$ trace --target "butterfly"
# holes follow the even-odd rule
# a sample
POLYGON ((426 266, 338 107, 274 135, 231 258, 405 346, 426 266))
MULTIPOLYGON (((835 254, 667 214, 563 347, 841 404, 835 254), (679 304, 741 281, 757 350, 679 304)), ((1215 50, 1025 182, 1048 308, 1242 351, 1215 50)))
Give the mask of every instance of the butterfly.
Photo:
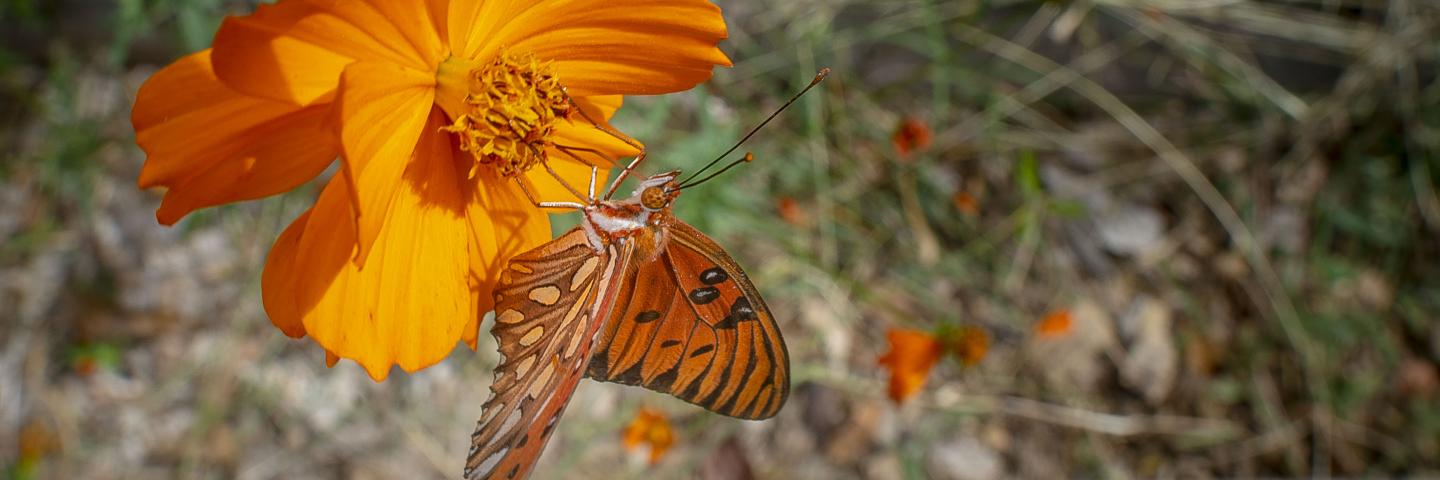
MULTIPOLYGON (((645 157, 644 148, 616 178, 602 199, 595 196, 596 169, 592 169, 589 196, 565 186, 585 202, 536 202, 539 207, 576 209, 582 213, 581 224, 549 242, 510 259, 494 290, 496 318, 492 329, 502 356, 474 434, 464 471, 466 479, 510 479, 527 477, 537 460, 582 377, 642 387, 668 394, 726 416, 755 420, 773 417, 789 398, 789 356, 779 328, 760 294, 741 268, 715 241, 674 216, 671 209, 681 190, 703 182, 736 165, 740 160, 698 181, 689 181, 716 163, 712 162, 683 181, 676 170, 646 177, 628 198, 612 200, 615 190, 645 157)), ((826 68, 786 106, 820 81, 829 72, 826 68)), ((786 107, 783 106, 748 134, 746 139, 786 107)))

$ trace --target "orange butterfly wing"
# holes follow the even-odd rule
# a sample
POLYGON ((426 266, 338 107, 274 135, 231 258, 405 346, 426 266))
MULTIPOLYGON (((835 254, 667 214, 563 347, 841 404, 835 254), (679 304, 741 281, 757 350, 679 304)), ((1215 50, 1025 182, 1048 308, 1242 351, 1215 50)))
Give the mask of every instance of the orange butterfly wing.
POLYGON ((632 255, 626 246, 612 246, 598 255, 587 243, 583 231, 577 228, 556 239, 512 259, 495 289, 497 318, 492 329, 503 357, 491 386, 491 397, 483 406, 464 472, 467 479, 494 478, 525 478, 534 465, 581 378, 600 326, 608 315, 621 272, 632 255))
POLYGON ((784 341, 770 311, 744 272, 713 240, 678 219, 670 229, 665 250, 654 260, 630 266, 616 296, 616 307, 590 360, 587 376, 595 379, 643 387, 672 395, 720 414, 747 419, 763 419, 775 416, 789 394, 789 360, 784 341))

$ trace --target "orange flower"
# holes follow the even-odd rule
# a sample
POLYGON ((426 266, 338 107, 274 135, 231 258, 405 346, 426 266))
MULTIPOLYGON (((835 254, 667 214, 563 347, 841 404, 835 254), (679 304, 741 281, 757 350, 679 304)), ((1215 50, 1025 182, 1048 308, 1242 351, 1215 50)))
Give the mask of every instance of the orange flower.
POLYGON ((952 194, 952 202, 957 209, 966 215, 973 216, 978 214, 978 203, 975 197, 969 193, 964 191, 960 191, 952 194))
POLYGON ((946 343, 964 366, 973 366, 982 360, 988 351, 989 341, 989 336, 984 330, 973 326, 964 326, 950 335, 946 343))
POLYGON ((1054 338, 1066 335, 1071 330, 1073 321, 1071 313, 1068 309, 1062 309, 1050 313, 1043 318, 1034 326, 1034 330, 1037 335, 1042 338, 1054 338))
POLYGON ((892 135, 892 142, 895 149, 901 158, 907 158, 911 153, 928 148, 932 141, 932 132, 923 122, 913 118, 905 118, 892 135))
POLYGON ((668 421, 662 412, 642 406, 638 412, 636 418, 627 426, 622 435, 622 443, 627 450, 632 450, 639 447, 643 443, 649 446, 649 461, 652 465, 658 463, 659 459, 674 442, 674 434, 668 421))
POLYGON ((15 478, 32 478, 41 460, 51 452, 60 447, 58 439, 53 431, 44 424, 33 420, 22 426, 17 439, 17 451, 16 462, 11 471, 11 476, 15 478))
POLYGON ((932 367, 939 359, 943 351, 941 343, 932 335, 923 331, 903 329, 892 329, 887 332, 890 350, 878 359, 878 364, 888 368, 891 374, 888 393, 894 403, 902 403, 916 393, 923 386, 932 367))
POLYGON ((597 0, 434 0, 426 2, 281 0, 248 16, 227 18, 209 49, 187 56, 158 72, 140 89, 132 115, 138 143, 148 155, 138 185, 167 188, 156 219, 170 225, 195 209, 282 193, 317 177, 339 154, 343 163, 310 210, 301 215, 276 239, 263 275, 264 304, 273 324, 292 337, 310 336, 334 357, 357 360, 375 380, 384 380, 393 364, 410 372, 438 362, 462 339, 474 349, 480 316, 492 307, 491 288, 507 258, 549 239, 550 223, 517 186, 523 182, 541 200, 574 200, 539 164, 546 163, 582 191, 592 165, 609 167, 613 159, 638 152, 579 118, 566 97, 600 123, 620 107, 622 95, 682 91, 708 79, 713 65, 730 65, 716 44, 727 32, 717 7, 702 0, 651 0, 618 4, 597 0))
POLYGON ((807 217, 804 211, 793 197, 783 196, 777 201, 777 211, 779 215, 783 220, 792 225, 801 226, 807 223, 807 217))

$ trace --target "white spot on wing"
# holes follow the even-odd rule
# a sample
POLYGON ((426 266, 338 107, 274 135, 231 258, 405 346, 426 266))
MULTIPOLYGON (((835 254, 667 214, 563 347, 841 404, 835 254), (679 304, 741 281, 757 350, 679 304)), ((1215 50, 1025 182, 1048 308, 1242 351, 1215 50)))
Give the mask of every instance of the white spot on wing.
POLYGON ((518 364, 515 372, 517 376, 524 377, 529 370, 533 365, 539 354, 535 354, 525 358, 518 364))
POLYGON ((559 288, 553 285, 546 285, 544 286, 535 288, 529 291, 528 298, 531 300, 546 306, 553 305, 558 301, 560 294, 559 288))
POLYGON ((524 334, 519 340, 519 344, 523 347, 529 347, 538 341, 544 335, 544 326, 536 325, 524 334))
POLYGON ((573 276, 569 287, 570 291, 574 291, 584 284, 584 283, 594 272, 599 262, 599 257, 595 256, 590 256, 582 264, 573 276))
POLYGON ((543 371, 541 371, 530 386, 528 394, 531 398, 538 398, 540 394, 547 389, 547 385, 554 374, 556 369, 554 360, 547 363, 543 371))
POLYGON ((522 415, 521 409, 514 409, 511 413, 505 420, 501 427, 492 438, 492 444, 502 438, 508 437, 509 432, 514 429, 519 422, 522 415))
POLYGON ((498 323, 511 324, 517 323, 524 320, 524 315, 516 310, 512 309, 507 309, 496 316, 496 320, 498 323))
POLYGON ((499 450, 482 461, 475 471, 479 474, 471 477, 474 478, 488 476, 492 470, 496 467, 505 454, 508 453, 509 448, 507 447, 499 450))

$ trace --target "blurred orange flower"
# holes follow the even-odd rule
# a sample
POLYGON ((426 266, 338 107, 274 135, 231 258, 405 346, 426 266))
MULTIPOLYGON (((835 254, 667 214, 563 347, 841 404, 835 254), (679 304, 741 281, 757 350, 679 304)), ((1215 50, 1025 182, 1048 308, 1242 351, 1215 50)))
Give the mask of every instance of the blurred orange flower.
POLYGON ((972 366, 980 362, 988 352, 989 336, 984 330, 973 326, 965 326, 952 333, 947 342, 951 350, 965 366, 972 366))
POLYGON ((16 478, 32 478, 41 460, 51 452, 56 450, 60 445, 56 434, 44 424, 33 420, 22 426, 17 439, 17 451, 16 462, 10 474, 16 478))
POLYGON ((932 132, 924 123, 917 119, 911 118, 905 118, 892 135, 892 142, 895 149, 901 158, 907 158, 911 153, 928 148, 932 141, 932 132))
POLYGON ((622 443, 627 450, 632 450, 645 443, 649 448, 649 461, 652 465, 658 463, 660 458, 674 442, 674 434, 668 421, 662 412, 646 407, 641 407, 636 416, 626 428, 622 434, 622 443))
POLYGON ((896 403, 902 403, 920 390, 923 386, 930 371, 943 352, 941 344, 934 336, 927 332, 905 329, 892 329, 887 332, 890 350, 878 359, 878 364, 890 370, 889 397, 896 403))
POLYGON ((185 57, 156 73, 141 87, 131 116, 139 145, 148 154, 138 185, 167 188, 156 219, 170 225, 195 209, 282 193, 317 177, 339 154, 343 163, 310 210, 302 214, 276 239, 263 275, 264 306, 273 323, 290 337, 310 336, 334 357, 357 360, 376 381, 385 379, 393 364, 411 372, 442 360, 459 340, 475 348, 479 318, 492 307, 491 288, 508 257, 549 240, 549 218, 522 194, 520 182, 544 201, 572 199, 544 169, 530 169, 544 161, 571 184, 585 184, 590 165, 609 166, 615 158, 637 154, 634 148, 578 119, 566 97, 602 124, 621 105, 622 95, 682 91, 710 78, 712 66, 731 64, 716 45, 727 33, 718 8, 704 0, 653 0, 618 4, 597 0, 435 0, 426 2, 282 0, 246 16, 226 18, 210 48, 185 57))
POLYGON ((803 226, 807 221, 807 216, 796 200, 792 197, 784 196, 777 201, 777 210, 780 217, 786 222, 796 226, 803 226))
POLYGON ((952 202, 958 210, 967 215, 973 216, 978 214, 978 203, 975 197, 969 193, 964 191, 960 191, 952 194, 952 202))
POLYGON ((1054 338, 1066 335, 1071 331, 1073 319, 1069 309, 1060 309, 1048 314, 1035 324, 1034 330, 1037 335, 1042 338, 1054 338))

